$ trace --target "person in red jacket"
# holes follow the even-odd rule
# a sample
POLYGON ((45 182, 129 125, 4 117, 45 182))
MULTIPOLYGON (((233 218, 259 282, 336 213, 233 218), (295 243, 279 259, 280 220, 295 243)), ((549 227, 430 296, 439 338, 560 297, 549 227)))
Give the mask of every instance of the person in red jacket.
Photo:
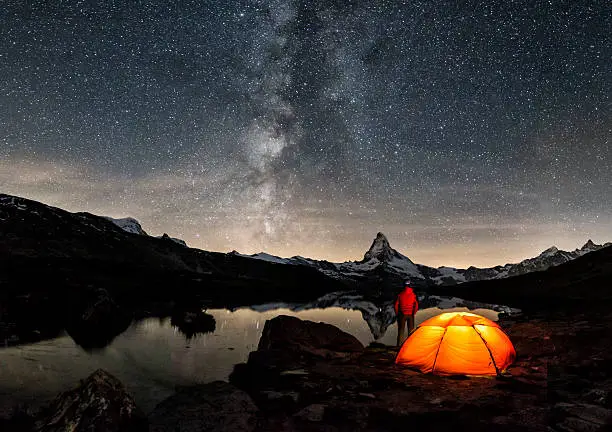
POLYGON ((415 315, 418 309, 418 302, 410 281, 409 279, 404 282, 404 288, 398 295, 394 305, 396 314, 398 327, 397 344, 399 348, 404 341, 404 337, 406 326, 408 327, 408 336, 413 331, 415 324, 415 315))

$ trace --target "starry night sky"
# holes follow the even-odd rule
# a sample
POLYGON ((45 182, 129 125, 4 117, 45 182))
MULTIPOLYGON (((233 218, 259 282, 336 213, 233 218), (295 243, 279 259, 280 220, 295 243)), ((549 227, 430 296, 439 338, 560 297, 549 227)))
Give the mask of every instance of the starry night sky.
POLYGON ((283 256, 299 255, 340 261, 361 258, 378 230, 388 235, 392 246, 419 263, 434 265, 495 265, 530 257, 552 245, 573 250, 590 238, 599 243, 612 240, 612 164, 611 61, 612 7, 609 1, 334 1, 330 0, 216 1, 4 1, 0 14, 0 190, 75 211, 137 218, 151 235, 165 233, 185 239, 189 245, 214 251, 267 252, 283 256))

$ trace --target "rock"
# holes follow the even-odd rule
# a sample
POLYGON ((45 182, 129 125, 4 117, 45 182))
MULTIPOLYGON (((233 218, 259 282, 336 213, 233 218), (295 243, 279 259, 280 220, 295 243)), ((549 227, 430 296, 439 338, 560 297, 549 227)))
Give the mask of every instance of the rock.
POLYGON ((334 344, 325 340, 321 343, 312 334, 314 324, 285 317, 268 322, 258 350, 250 354, 247 363, 236 367, 232 382, 249 393, 261 411, 263 430, 335 431, 340 430, 402 430, 408 427, 420 430, 444 430, 450 424, 454 430, 487 431, 528 431, 611 430, 612 355, 609 349, 612 332, 612 312, 610 316, 590 314, 591 326, 581 324, 579 332, 573 322, 585 321, 582 316, 541 319, 523 316, 504 326, 516 344, 518 355, 517 360, 504 376, 492 378, 463 377, 459 379, 427 375, 397 366, 394 361, 398 351, 394 347, 372 344, 355 355, 337 357, 321 355, 319 350, 327 350, 334 344), (578 337, 567 336, 575 331, 578 337))
POLYGON ((36 410, 29 406, 25 405, 18 405, 11 407, 1 407, 4 409, 0 409, 0 431, 5 432, 20 432, 33 430, 34 421, 35 421, 36 410))
POLYGON ((175 394, 160 403, 149 416, 150 428, 151 432, 179 431, 184 432, 199 431, 232 431, 247 432, 255 429, 257 417, 257 408, 247 394, 228 383, 219 381, 208 384, 182 388, 175 394))
POLYGON ((556 425, 557 429, 550 429, 555 430, 573 432, 598 432, 603 430, 601 424, 594 424, 590 422, 574 417, 568 417, 561 422, 556 425))
POLYGON ((258 351, 273 350, 280 350, 311 355, 318 357, 329 358, 343 357, 353 353, 363 352, 364 346, 353 336, 340 330, 336 327, 325 323, 317 323, 288 316, 281 315, 266 321, 258 347, 258 351))
POLYGON ((266 321, 257 351, 251 352, 247 363, 235 367, 230 377, 230 381, 249 393, 262 410, 271 411, 296 412, 305 405, 310 404, 312 399, 302 397, 303 389, 308 394, 315 394, 318 390, 305 388, 311 379, 309 372, 303 368, 322 360, 337 359, 342 362, 354 357, 351 355, 365 351, 363 345, 354 337, 329 324, 317 323, 287 316, 278 316, 273 319, 266 321))
POLYGON ((167 233, 164 233, 161 237, 157 237, 165 241, 171 241, 183 246, 187 247, 187 245, 185 241, 181 239, 177 238, 170 237, 167 233))
POLYGON ((550 405, 547 397, 545 361, 541 358, 526 360, 530 352, 520 359, 518 376, 492 379, 466 378, 460 380, 424 374, 398 367, 394 362, 398 351, 393 347, 374 344, 362 350, 359 355, 334 358, 312 355, 312 350, 321 348, 301 334, 311 329, 313 323, 297 323, 289 322, 280 330, 269 326, 260 344, 260 350, 251 353, 247 364, 239 367, 233 376, 236 384, 250 394, 270 424, 289 418, 290 425, 297 425, 295 429, 288 427, 282 430, 372 430, 399 430, 408 425, 420 430, 441 430, 450 423, 457 430, 487 431, 493 424, 498 431, 539 431, 546 420, 550 405), (296 334, 299 342, 310 347, 308 351, 290 345, 289 335, 296 334), (302 369, 307 375, 285 373, 302 369), (297 400, 291 398, 292 393, 298 395, 297 400))
POLYGON ((299 393, 292 391, 283 392, 279 391, 263 391, 262 394, 270 401, 275 401, 286 400, 289 402, 297 403, 299 399, 299 393))
POLYGON ((610 399, 610 392, 605 390, 599 389, 593 389, 589 391, 584 395, 585 401, 596 404, 604 406, 608 406, 610 399))
POLYGON ((596 405, 580 403, 569 403, 561 402, 554 405, 554 412, 557 418, 562 419, 557 423, 562 427, 570 427, 570 430, 587 431, 596 431, 603 430, 602 427, 606 426, 612 430, 612 410, 596 405))
POLYGON ((294 370, 289 370, 281 372, 280 375, 285 375, 302 376, 306 376, 309 374, 303 369, 296 369, 294 370))
POLYGON ((136 405, 133 399, 119 380, 100 368, 86 379, 75 389, 61 394, 47 407, 42 410, 35 423, 34 430, 40 432, 61 432, 69 430, 75 432, 85 431, 90 432, 129 432, 148 431, 146 418, 136 405))
POLYGON ((323 420, 323 418, 325 409, 325 405, 321 404, 314 404, 307 406, 293 416, 302 421, 319 422, 323 420))

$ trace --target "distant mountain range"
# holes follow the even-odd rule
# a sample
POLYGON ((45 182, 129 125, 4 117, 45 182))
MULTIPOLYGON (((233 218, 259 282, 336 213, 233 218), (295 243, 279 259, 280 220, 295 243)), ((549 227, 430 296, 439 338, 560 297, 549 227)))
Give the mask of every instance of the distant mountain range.
POLYGON ((11 245, 11 255, 20 255, 19 251, 31 243, 40 243, 44 248, 30 248, 29 255, 73 256, 80 258, 100 254, 99 258, 124 262, 136 262, 146 267, 143 259, 153 266, 171 270, 199 273, 224 273, 222 263, 210 263, 213 256, 217 262, 222 256, 225 263, 230 259, 266 262, 265 267, 277 269, 279 265, 315 270, 323 275, 352 287, 360 286, 372 294, 386 285, 395 289, 405 278, 410 278, 417 287, 447 286, 482 280, 500 279, 543 270, 562 264, 612 244, 596 245, 590 240, 582 247, 573 251, 564 251, 552 246, 536 257, 527 259, 518 263, 501 265, 490 268, 475 268, 460 269, 449 267, 433 267, 417 264, 391 247, 385 235, 379 232, 362 260, 336 263, 297 256, 289 258, 278 257, 264 252, 247 256, 234 251, 227 254, 203 251, 187 247, 184 241, 164 234, 159 237, 149 236, 138 221, 132 218, 117 219, 97 216, 87 213, 72 213, 23 198, 0 194, 0 225, 6 231, 5 242, 12 238, 18 241, 11 245), (134 242, 148 251, 133 255, 134 242), (168 242, 182 247, 168 249, 168 242), (138 238, 142 239, 145 243, 135 242, 138 238), (129 233, 126 238, 120 233, 129 233))
POLYGON ((573 251, 563 251, 553 246, 534 258, 529 258, 518 263, 501 265, 489 268, 482 268, 470 267, 466 269, 459 269, 451 267, 441 267, 435 268, 417 264, 391 247, 388 240, 384 234, 378 233, 371 246, 361 261, 338 263, 334 263, 306 258, 298 256, 290 258, 282 258, 264 253, 249 255, 241 255, 234 251, 233 254, 280 264, 300 265, 311 266, 331 277, 342 280, 351 280, 358 281, 367 279, 368 275, 378 270, 382 270, 399 278, 409 278, 418 286, 446 286, 475 281, 505 278, 543 270, 562 264, 591 252, 599 250, 612 244, 596 245, 590 240, 582 247, 573 251))
MULTIPOLYGON (((298 265, 312 267, 330 277, 341 280, 358 282, 362 280, 367 280, 369 274, 379 269, 392 274, 400 278, 412 278, 417 285, 431 285, 444 286, 455 285, 466 282, 506 278, 536 271, 542 271, 577 258, 587 253, 612 245, 612 243, 598 245, 589 240, 580 248, 570 251, 563 251, 554 246, 547 249, 536 257, 526 259, 518 263, 510 263, 488 268, 479 268, 472 266, 466 269, 460 269, 444 266, 436 268, 417 264, 391 247, 389 242, 385 235, 379 232, 361 261, 336 263, 297 256, 290 258, 283 258, 263 252, 251 255, 244 255, 232 250, 230 254, 279 264, 298 265)), ((117 219, 107 218, 125 231, 138 234, 147 235, 138 221, 132 218, 117 219)), ((169 237, 166 233, 161 237, 170 239, 186 247, 184 240, 169 237)))

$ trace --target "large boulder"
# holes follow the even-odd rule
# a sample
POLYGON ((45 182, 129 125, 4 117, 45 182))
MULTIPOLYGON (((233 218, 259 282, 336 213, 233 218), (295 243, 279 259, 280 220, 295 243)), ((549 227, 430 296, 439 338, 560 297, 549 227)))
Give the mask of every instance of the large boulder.
POLYGON ((319 388, 303 389, 301 383, 310 381, 309 374, 304 369, 319 362, 337 361, 344 362, 352 359, 364 351, 364 346, 354 337, 329 324, 312 322, 288 316, 281 315, 266 321, 257 351, 249 353, 248 363, 236 365, 230 377, 230 382, 247 391, 258 405, 267 411, 293 412, 309 402, 311 393, 319 393, 319 388))
POLYGON ((332 325, 324 323, 318 323, 289 316, 281 315, 266 321, 258 347, 258 351, 275 350, 281 350, 285 352, 292 352, 326 358, 332 358, 345 357, 351 354, 363 352, 364 346, 353 336, 332 325))
POLYGON ((210 431, 245 432, 252 431, 256 425, 257 408, 248 394, 225 382, 218 381, 208 384, 182 388, 175 394, 160 403, 149 416, 150 432, 168 432, 172 431, 191 432, 210 431))
POLYGON ((82 382, 77 388, 60 394, 49 406, 42 410, 33 429, 38 432, 61 432, 65 431, 80 432, 136 432, 148 430, 148 424, 145 416, 136 405, 134 400, 127 392, 125 388, 119 380, 100 368, 82 382))

